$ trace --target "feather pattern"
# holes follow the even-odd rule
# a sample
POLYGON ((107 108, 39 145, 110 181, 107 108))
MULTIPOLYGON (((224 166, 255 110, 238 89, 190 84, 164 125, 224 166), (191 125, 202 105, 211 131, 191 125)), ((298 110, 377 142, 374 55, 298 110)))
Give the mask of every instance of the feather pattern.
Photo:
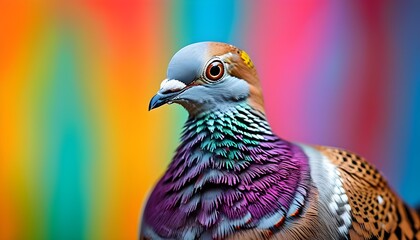
POLYGON ((162 238, 174 238, 179 239, 186 236, 205 237, 208 232, 210 238, 224 238, 235 232, 252 228, 266 229, 271 232, 276 232, 280 226, 283 219, 292 217, 292 213, 287 214, 291 208, 294 212, 303 206, 309 186, 309 169, 307 159, 299 147, 281 139, 274 135, 264 117, 245 103, 240 105, 201 114, 189 119, 185 125, 180 145, 166 173, 158 183, 147 204, 143 220, 154 233, 162 238))
POLYGON ((343 180, 343 186, 346 192, 352 211, 352 228, 350 232, 351 239, 420 239, 420 217, 412 210, 407 207, 389 187, 386 181, 379 172, 362 158, 355 154, 341 149, 324 147, 318 147, 318 150, 328 157, 333 164, 337 165, 343 180))

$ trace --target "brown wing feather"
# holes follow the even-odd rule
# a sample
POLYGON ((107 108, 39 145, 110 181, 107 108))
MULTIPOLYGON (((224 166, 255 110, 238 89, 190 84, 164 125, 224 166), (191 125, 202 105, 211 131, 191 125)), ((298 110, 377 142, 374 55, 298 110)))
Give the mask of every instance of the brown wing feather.
POLYGON ((350 239, 356 239, 420 239, 420 219, 417 213, 407 207, 389 187, 386 181, 379 172, 361 157, 353 153, 340 149, 325 147, 318 147, 316 148, 329 158, 333 164, 338 166, 343 182, 343 186, 346 191, 348 197, 353 219, 352 228, 350 231, 350 239))

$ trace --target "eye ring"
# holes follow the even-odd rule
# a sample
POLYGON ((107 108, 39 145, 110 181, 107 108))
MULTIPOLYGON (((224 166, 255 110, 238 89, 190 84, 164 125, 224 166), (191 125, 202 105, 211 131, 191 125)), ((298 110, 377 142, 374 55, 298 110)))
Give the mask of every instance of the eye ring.
POLYGON ((211 81, 216 81, 222 78, 225 72, 224 65, 220 60, 214 60, 214 61, 207 65, 207 67, 205 73, 206 78, 211 81))

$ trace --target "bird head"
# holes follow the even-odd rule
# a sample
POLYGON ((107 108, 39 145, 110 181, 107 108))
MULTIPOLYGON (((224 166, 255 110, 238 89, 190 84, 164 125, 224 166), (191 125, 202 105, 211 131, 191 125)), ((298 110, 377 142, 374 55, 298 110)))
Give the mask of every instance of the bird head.
POLYGON ((149 110, 156 108, 165 104, 177 103, 181 105, 189 111, 190 115, 194 115, 200 112, 226 108, 230 106, 239 104, 246 102, 255 109, 264 114, 262 91, 258 77, 252 61, 246 52, 231 45, 223 43, 211 42, 199 42, 187 46, 178 51, 172 58, 168 66, 166 79, 162 81, 160 88, 156 95, 151 100, 149 106, 149 110))

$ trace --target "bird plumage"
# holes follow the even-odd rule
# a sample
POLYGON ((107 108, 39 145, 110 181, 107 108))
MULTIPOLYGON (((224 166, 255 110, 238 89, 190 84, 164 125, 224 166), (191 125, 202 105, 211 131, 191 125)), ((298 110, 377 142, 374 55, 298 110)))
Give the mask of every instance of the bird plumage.
POLYGON ((229 44, 205 42, 187 46, 176 53, 169 64, 167 78, 163 81, 159 92, 152 98, 149 109, 173 102, 180 104, 188 110, 189 118, 185 124, 180 144, 166 172, 152 192, 144 210, 140 238, 145 239, 404 239, 420 239, 420 220, 418 214, 408 207, 394 194, 378 171, 357 155, 340 149, 294 143, 281 139, 273 133, 265 117, 261 86, 254 66, 247 53, 229 44))

